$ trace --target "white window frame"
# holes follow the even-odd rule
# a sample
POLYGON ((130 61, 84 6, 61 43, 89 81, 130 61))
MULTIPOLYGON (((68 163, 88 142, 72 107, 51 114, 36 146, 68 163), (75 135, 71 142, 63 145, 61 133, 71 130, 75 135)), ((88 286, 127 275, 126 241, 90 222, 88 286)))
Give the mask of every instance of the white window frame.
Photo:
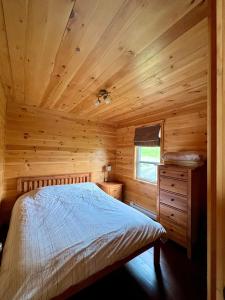
MULTIPOLYGON (((148 179, 139 177, 138 176, 139 165, 142 163, 143 163, 151 165, 155 165, 157 167, 160 163, 161 162, 142 161, 140 158, 140 148, 143 146, 136 146, 136 179, 140 181, 143 181, 154 184, 157 184, 158 179, 157 176, 158 178, 157 174, 157 170, 156 173, 156 181, 146 180, 148 179)), ((160 158, 161 156, 161 148, 159 145, 160 151, 160 158)), ((149 148, 151 148, 150 145, 149 148)))
POLYGON ((161 121, 153 123, 147 124, 146 127, 154 125, 160 125, 161 134, 160 143, 160 163, 154 162, 143 161, 137 160, 137 156, 140 155, 138 149, 138 147, 143 147, 141 146, 134 146, 134 166, 135 164, 134 173, 134 179, 138 181, 143 182, 154 185, 157 185, 158 181, 158 177, 156 174, 156 181, 152 181, 144 179, 137 177, 138 164, 140 163, 144 163, 153 164, 157 166, 161 163, 162 163, 162 159, 164 140, 164 120, 161 120, 161 121))

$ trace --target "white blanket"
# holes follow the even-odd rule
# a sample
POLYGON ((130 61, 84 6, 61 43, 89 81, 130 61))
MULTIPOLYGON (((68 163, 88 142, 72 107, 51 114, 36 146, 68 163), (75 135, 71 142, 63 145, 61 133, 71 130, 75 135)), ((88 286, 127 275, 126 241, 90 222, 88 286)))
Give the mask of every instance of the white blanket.
POLYGON ((13 209, 9 230, 3 254, 2 263, 0 270, 0 300, 31 299, 49 299, 60 294, 72 285, 78 283, 113 263, 126 257, 136 250, 155 240, 165 233, 164 228, 141 213, 106 194, 93 183, 84 183, 75 185, 51 186, 27 193, 18 199, 13 209))

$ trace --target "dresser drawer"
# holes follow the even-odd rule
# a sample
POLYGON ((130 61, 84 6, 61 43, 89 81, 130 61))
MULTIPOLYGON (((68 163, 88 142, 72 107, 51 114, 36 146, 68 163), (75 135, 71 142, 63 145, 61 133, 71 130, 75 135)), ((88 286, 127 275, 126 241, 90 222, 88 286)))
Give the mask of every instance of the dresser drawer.
POLYGON ((176 224, 185 228, 187 227, 187 215, 186 213, 175 209, 171 207, 167 206, 163 204, 161 204, 160 207, 160 218, 162 217, 170 222, 172 222, 176 224))
POLYGON ((109 191, 112 193, 117 193, 120 192, 118 193, 122 192, 122 186, 113 186, 109 188, 109 191))
POLYGON ((181 196, 175 195, 171 193, 160 190, 160 195, 159 193, 160 199, 159 198, 160 202, 171 206, 184 211, 186 212, 187 210, 187 198, 181 196))
POLYGON ((160 189, 163 189, 172 192, 184 195, 186 196, 188 192, 188 186, 187 181, 178 180, 161 176, 160 179, 160 189))
POLYGON ((160 175, 165 176, 171 177, 179 179, 183 179, 187 180, 188 176, 188 172, 185 170, 177 170, 173 169, 161 168, 160 171, 160 175))
POLYGON ((115 198, 119 200, 122 200, 122 191, 123 185, 119 183, 109 182, 104 182, 102 183, 98 183, 98 186, 105 192, 115 198))
POLYGON ((110 190, 109 194, 113 197, 117 199, 122 200, 122 190, 110 190))
POLYGON ((99 186, 105 193, 109 194, 110 192, 110 188, 106 186, 99 185, 99 186))
POLYGON ((171 222, 168 222, 168 220, 161 217, 160 219, 160 223, 164 226, 167 231, 167 237, 172 240, 185 247, 187 246, 187 233, 186 229, 182 227, 171 222))

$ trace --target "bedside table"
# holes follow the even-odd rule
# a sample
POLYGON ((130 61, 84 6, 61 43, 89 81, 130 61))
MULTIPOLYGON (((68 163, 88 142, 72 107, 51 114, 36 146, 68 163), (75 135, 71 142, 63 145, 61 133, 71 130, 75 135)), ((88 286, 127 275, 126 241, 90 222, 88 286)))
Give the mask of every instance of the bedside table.
POLYGON ((98 186, 105 192, 115 198, 122 201, 122 190, 123 184, 118 182, 103 182, 101 183, 97 183, 98 186))

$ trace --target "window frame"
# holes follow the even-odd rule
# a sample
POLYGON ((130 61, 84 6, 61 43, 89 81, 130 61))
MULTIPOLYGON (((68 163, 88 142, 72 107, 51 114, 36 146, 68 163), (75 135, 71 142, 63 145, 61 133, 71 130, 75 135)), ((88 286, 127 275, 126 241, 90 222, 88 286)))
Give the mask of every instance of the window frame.
MULTIPOLYGON (((146 124, 143 126, 137 126, 134 128, 143 127, 148 127, 154 125, 160 125, 161 132, 160 145, 160 163, 152 162, 141 161, 142 162, 156 165, 157 167, 161 162, 162 164, 162 158, 164 150, 164 120, 161 120, 159 121, 146 124)), ((158 175, 156 182, 144 180, 145 179, 137 178, 138 163, 139 165, 140 161, 138 161, 137 160, 137 155, 138 147, 142 147, 140 146, 135 146, 134 144, 134 180, 141 182, 142 182, 153 185, 157 185, 158 183, 158 175)))
MULTIPOLYGON (((156 181, 147 180, 147 179, 145 180, 144 178, 138 177, 137 172, 138 174, 139 165, 143 163, 146 164, 158 166, 160 164, 161 160, 161 148, 159 145, 160 151, 160 161, 158 162, 148 161, 144 161, 139 158, 140 154, 140 151, 139 151, 141 147, 146 147, 144 146, 135 146, 136 150, 136 179, 140 181, 143 181, 154 184, 157 184, 157 179, 156 177, 156 181)), ((149 146, 145 146, 150 148, 152 147, 149 146)))

